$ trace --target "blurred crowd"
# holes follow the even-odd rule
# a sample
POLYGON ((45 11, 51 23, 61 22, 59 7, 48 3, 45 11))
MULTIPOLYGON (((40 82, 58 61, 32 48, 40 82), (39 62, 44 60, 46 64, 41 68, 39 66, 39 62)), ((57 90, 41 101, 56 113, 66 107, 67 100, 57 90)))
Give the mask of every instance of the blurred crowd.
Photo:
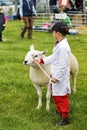
MULTIPOLYGON (((69 0, 68 3, 68 5, 66 7, 66 11, 82 11, 83 9, 83 0, 69 0)), ((54 11, 52 12, 57 13, 59 8, 60 8, 60 2, 59 4, 60 0, 49 0, 49 4, 51 12, 54 11)))

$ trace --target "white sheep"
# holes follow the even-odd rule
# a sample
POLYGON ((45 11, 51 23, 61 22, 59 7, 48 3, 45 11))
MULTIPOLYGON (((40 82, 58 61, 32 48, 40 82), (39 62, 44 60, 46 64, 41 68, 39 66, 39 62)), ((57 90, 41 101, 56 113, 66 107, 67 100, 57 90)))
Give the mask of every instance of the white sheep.
MULTIPOLYGON (((46 97, 47 101, 46 106, 46 110, 49 111, 50 107, 50 103, 51 91, 50 87, 49 78, 47 76, 41 69, 37 64, 33 63, 33 59, 36 58, 41 58, 45 57, 45 53, 48 51, 39 51, 34 49, 34 45, 31 45, 30 48, 30 52, 29 50, 25 57, 24 61, 24 65, 29 65, 30 67, 30 78, 33 83, 33 84, 37 91, 38 97, 38 104, 36 108, 39 109, 42 107, 42 86, 47 85, 47 90, 46 97)), ((70 68, 72 77, 73 89, 74 94, 76 91, 76 78, 78 71, 78 63, 74 55, 72 53, 71 56, 71 64, 70 68)), ((47 66, 43 64, 39 65, 43 68, 46 73, 50 76, 50 65, 47 66)))

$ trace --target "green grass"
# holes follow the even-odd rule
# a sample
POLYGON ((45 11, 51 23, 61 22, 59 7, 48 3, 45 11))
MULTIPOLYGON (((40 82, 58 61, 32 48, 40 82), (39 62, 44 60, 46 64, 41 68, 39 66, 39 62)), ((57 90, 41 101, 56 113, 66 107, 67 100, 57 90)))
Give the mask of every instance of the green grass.
POLYGON ((45 96, 46 90, 47 89, 43 88, 43 106, 40 110, 36 110, 37 102, 37 95, 36 90, 33 86, 32 83, 29 78, 29 68, 24 66, 23 64, 23 60, 25 55, 29 49, 30 44, 34 44, 36 49, 41 50, 45 50, 49 49, 47 55, 51 54, 54 43, 54 41, 51 33, 39 32, 33 32, 33 36, 36 38, 32 40, 27 40, 27 32, 24 39, 21 39, 20 36, 21 29, 23 25, 23 22, 19 21, 9 21, 7 27, 3 33, 4 35, 8 40, 5 42, 0 42, 0 130, 58 130, 87 130, 87 35, 69 36, 67 36, 71 49, 74 54, 77 58, 79 63, 79 73, 77 79, 77 92, 74 96, 72 93, 69 97, 70 99, 70 125, 64 126, 54 126, 54 122, 58 119, 59 119, 55 113, 55 108, 52 98, 51 100, 51 104, 50 113, 46 112, 45 107, 46 103, 45 96))

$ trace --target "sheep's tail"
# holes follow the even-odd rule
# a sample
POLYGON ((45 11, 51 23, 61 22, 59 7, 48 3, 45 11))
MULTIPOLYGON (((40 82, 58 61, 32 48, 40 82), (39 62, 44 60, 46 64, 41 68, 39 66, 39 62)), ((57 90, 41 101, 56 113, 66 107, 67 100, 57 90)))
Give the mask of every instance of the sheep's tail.
POLYGON ((39 67, 43 72, 49 79, 51 83, 51 78, 41 66, 38 62, 37 64, 39 67))

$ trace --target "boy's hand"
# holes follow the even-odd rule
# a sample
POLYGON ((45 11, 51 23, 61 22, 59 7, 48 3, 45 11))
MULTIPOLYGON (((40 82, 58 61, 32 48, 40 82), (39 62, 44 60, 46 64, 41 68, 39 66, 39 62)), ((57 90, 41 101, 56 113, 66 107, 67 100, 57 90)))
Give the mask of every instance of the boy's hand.
POLYGON ((33 62, 37 64, 38 63, 40 63, 40 60, 38 59, 34 59, 33 62))
POLYGON ((59 81, 55 78, 51 78, 51 82, 56 83, 59 81))
POLYGON ((21 16, 21 20, 23 20, 23 16, 21 16))
POLYGON ((6 27, 6 24, 3 24, 3 27, 6 27))

